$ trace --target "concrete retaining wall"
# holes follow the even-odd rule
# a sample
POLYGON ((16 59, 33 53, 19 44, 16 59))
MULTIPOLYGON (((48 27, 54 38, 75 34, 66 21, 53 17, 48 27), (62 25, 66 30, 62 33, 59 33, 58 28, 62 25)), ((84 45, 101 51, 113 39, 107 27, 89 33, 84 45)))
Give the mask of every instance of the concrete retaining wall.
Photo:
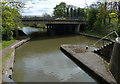
POLYGON ((110 61, 111 56, 113 49, 114 42, 111 42, 106 44, 100 48, 94 50, 94 52, 101 56, 102 58, 108 62, 110 61))
POLYGON ((8 73, 4 75, 3 74, 2 80, 3 78, 4 83, 12 82, 10 83, 15 84, 16 84, 12 79, 8 78, 8 76, 13 74, 13 71, 12 73, 10 68, 11 66, 13 70, 14 63, 15 51, 16 48, 30 40, 30 38, 26 38, 28 39, 24 39, 15 44, 16 45, 11 46, 12 50, 13 48, 13 53, 12 51, 11 56, 9 60, 11 60, 9 62, 9 66, 7 68, 4 72, 8 73))
POLYGON ((108 61, 110 61, 111 56, 113 48, 114 43, 103 47, 100 52, 100 53, 103 57, 104 58, 108 61))
POLYGON ((110 70, 113 75, 116 79, 118 83, 119 84, 120 84, 120 37, 118 38, 117 38, 113 48, 113 51, 111 56, 110 65, 110 70))

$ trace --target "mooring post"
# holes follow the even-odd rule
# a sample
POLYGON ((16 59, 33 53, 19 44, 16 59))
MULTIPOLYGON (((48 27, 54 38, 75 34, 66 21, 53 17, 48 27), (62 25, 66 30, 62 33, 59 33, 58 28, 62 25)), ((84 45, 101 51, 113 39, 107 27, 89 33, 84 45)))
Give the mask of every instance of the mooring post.
POLYGON ((120 37, 117 37, 114 45, 111 57, 110 62, 110 70, 113 75, 118 83, 119 84, 120 84, 120 37))

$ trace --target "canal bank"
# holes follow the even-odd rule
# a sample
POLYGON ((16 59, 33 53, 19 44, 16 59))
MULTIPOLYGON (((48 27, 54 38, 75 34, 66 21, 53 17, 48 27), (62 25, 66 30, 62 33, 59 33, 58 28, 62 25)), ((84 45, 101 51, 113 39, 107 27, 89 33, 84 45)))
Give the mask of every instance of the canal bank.
MULTIPOLYGON (((2 52, 8 52, 10 50, 13 52, 10 52, 10 56, 8 60, 6 60, 5 64, 2 71, 2 81, 5 82, 13 82, 13 84, 15 84, 13 80, 11 79, 13 72, 13 67, 15 54, 15 50, 16 48, 30 40, 30 38, 26 37, 28 38, 24 37, 24 39, 20 40, 18 40, 14 43, 7 47, 7 50, 5 50, 2 52), (9 49, 8 50, 8 48, 9 48, 9 49)), ((6 53, 4 53, 4 54, 5 54, 6 53)), ((3 54, 3 56, 4 56, 4 55, 3 54)))

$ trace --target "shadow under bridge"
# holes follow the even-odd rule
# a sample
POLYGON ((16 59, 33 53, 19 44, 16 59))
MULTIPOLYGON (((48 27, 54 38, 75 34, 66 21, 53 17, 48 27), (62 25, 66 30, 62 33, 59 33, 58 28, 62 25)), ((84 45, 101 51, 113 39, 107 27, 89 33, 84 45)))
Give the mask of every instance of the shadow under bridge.
POLYGON ((61 20, 54 18, 22 18, 22 23, 25 24, 46 24, 47 34, 50 35, 58 34, 69 33, 77 33, 84 30, 85 24, 85 22, 83 20, 79 19, 65 19, 61 20))

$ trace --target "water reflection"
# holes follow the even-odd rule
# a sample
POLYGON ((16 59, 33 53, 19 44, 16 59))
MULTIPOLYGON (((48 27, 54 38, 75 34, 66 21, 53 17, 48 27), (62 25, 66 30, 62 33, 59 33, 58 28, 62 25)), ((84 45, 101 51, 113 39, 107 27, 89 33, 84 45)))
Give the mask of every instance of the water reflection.
POLYGON ((42 29, 37 29, 29 27, 23 27, 22 30, 25 34, 29 35, 35 32, 37 32, 41 30, 42 29))

